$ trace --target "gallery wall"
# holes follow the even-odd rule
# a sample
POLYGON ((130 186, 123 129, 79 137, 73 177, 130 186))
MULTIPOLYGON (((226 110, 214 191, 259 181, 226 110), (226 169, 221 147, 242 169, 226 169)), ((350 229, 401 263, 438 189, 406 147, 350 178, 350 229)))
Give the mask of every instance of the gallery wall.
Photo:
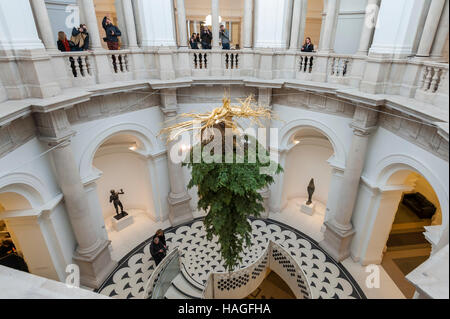
POLYGON ((315 190, 313 197, 314 199, 326 204, 327 200, 331 175, 331 167, 327 161, 334 153, 333 149, 328 142, 310 140, 305 143, 301 142, 290 150, 287 157, 285 167, 284 192, 288 200, 293 198, 302 197, 307 197, 307 187, 311 178, 314 178, 315 190))
POLYGON ((143 211, 151 216, 155 215, 152 197, 152 188, 150 182, 149 170, 145 159, 133 152, 126 149, 121 151, 102 154, 101 147, 94 159, 94 166, 103 173, 97 182, 97 191, 104 219, 110 218, 115 215, 115 210, 113 204, 109 202, 110 190, 114 189, 118 191, 122 188, 126 194, 120 196, 125 211, 128 209, 138 209, 143 211))

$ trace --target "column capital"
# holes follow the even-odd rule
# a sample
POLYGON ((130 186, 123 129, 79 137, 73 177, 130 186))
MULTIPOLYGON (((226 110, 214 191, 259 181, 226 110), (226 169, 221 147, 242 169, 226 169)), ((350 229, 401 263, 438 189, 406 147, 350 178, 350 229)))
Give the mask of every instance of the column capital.
POLYGON ((365 132, 369 133, 377 126, 378 120, 378 108, 367 107, 357 106, 354 113, 352 122, 350 125, 353 129, 364 133, 365 132))
POLYGON ((64 147, 64 144, 70 143, 70 140, 76 133, 72 128, 68 120, 67 115, 64 109, 61 109, 46 113, 34 113, 35 122, 39 135, 39 139, 49 143, 49 145, 54 146, 60 144, 64 147))
POLYGON ((377 128, 377 126, 367 127, 362 127, 360 126, 356 123, 352 123, 349 125, 353 130, 354 135, 360 136, 363 137, 367 137, 371 135, 377 128))
POLYGON ((161 106, 160 108, 166 117, 173 117, 177 115, 178 113, 177 93, 177 89, 161 89, 160 99, 161 101, 161 106))

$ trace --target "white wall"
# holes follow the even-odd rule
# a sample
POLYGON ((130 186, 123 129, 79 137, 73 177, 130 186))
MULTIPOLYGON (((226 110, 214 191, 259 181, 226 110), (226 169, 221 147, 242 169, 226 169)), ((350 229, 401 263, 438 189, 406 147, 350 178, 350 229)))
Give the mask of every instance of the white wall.
POLYGON ((327 202, 331 173, 331 168, 327 160, 332 156, 334 152, 331 145, 306 145, 301 142, 289 151, 286 162, 285 169, 285 174, 284 195, 289 199, 296 197, 307 197, 307 187, 311 178, 314 178, 315 188, 313 199, 317 200, 323 203, 327 202))
POLYGON ((125 211, 128 209, 139 209, 144 211, 153 216, 155 215, 152 197, 152 188, 150 183, 150 179, 147 162, 138 155, 131 152, 111 153, 103 155, 99 151, 100 155, 96 156, 94 160, 94 166, 103 172, 102 177, 97 182, 97 190, 102 210, 103 216, 105 219, 115 215, 115 210, 113 204, 109 202, 110 190, 118 190, 123 189, 125 194, 120 196, 125 211))

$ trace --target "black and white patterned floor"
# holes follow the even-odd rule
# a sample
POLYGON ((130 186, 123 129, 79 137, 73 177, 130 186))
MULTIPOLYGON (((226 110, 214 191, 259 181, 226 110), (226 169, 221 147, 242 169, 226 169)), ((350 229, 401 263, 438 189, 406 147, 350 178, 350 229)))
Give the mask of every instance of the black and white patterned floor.
MULTIPOLYGON (((337 263, 321 249, 315 241, 294 228, 270 219, 264 220, 255 219, 251 221, 252 225, 252 245, 243 252, 241 268, 253 262, 263 253, 270 239, 279 244, 289 251, 303 269, 311 284, 312 295, 318 298, 365 298, 363 292, 341 263, 337 263)), ((204 284, 210 271, 223 272, 224 268, 220 259, 219 247, 216 240, 210 241, 206 240, 206 233, 201 219, 197 219, 189 223, 165 230, 166 239, 169 250, 178 247, 181 254, 182 261, 191 277, 196 281, 204 284)), ((119 262, 118 266, 97 291, 103 294, 116 298, 141 298, 145 283, 155 266, 149 250, 151 237, 133 250, 119 262)))

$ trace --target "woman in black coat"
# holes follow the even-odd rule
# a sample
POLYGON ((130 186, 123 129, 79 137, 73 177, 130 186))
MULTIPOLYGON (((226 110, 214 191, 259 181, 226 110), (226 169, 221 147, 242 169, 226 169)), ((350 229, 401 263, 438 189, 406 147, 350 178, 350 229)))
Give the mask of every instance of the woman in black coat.
POLYGON ((189 41, 190 47, 192 49, 198 49, 198 43, 195 33, 193 33, 190 39, 190 43, 189 41))
POLYGON ((305 40, 305 42, 301 49, 302 52, 313 52, 314 50, 314 46, 311 41, 311 38, 309 37, 308 36, 305 40))
POLYGON ((150 246, 150 252, 155 262, 155 263, 157 267, 162 260, 163 260, 166 255, 166 249, 163 244, 160 240, 158 236, 155 235, 152 242, 150 246))

